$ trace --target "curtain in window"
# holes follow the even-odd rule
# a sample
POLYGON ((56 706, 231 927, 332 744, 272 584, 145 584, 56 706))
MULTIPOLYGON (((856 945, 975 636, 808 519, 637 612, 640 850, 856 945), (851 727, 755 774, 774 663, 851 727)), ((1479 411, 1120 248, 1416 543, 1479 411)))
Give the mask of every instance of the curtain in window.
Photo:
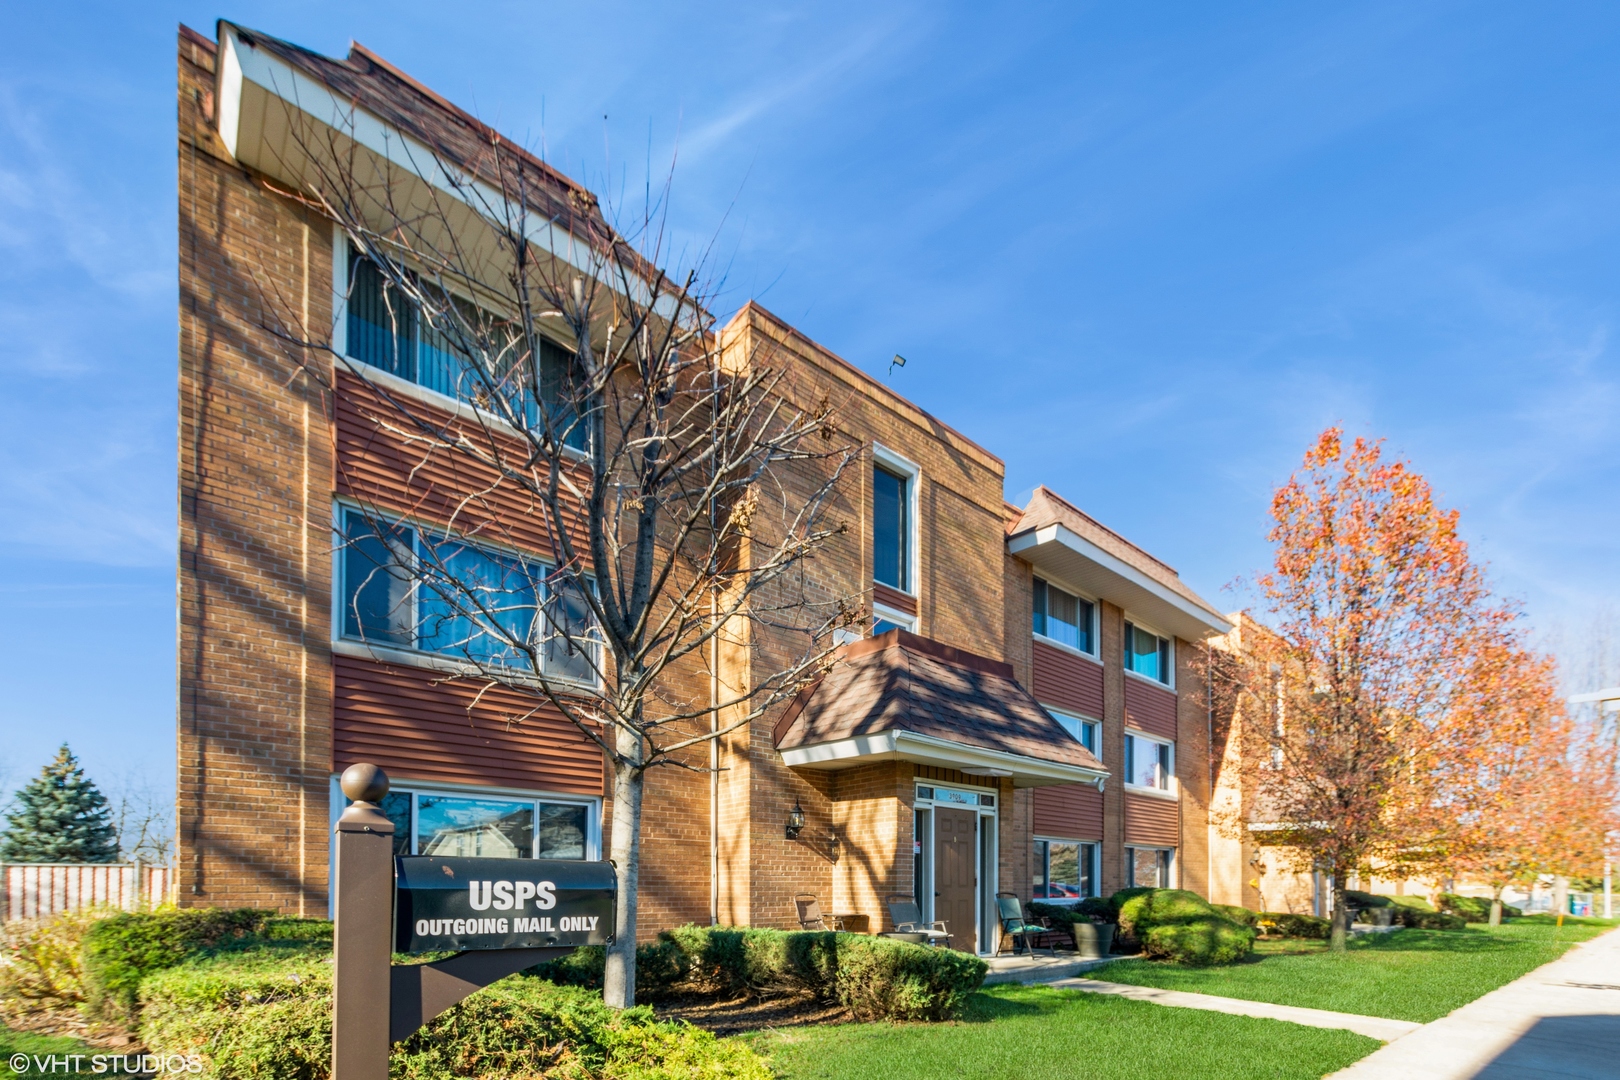
POLYGON ((414 305, 395 288, 372 262, 356 254, 351 254, 346 330, 347 355, 357 361, 412 381, 417 380, 415 340, 417 317, 414 305))

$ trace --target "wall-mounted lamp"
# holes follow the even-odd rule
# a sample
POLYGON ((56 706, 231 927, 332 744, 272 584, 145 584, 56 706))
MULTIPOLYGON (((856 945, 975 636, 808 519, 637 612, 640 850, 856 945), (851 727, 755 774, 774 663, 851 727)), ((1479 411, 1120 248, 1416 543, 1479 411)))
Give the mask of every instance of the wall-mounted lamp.
POLYGON ((828 834, 828 855, 829 861, 836 863, 839 859, 841 852, 841 839, 836 830, 829 829, 828 834))
POLYGON ((805 824, 805 814, 797 799, 795 805, 788 815, 785 831, 786 839, 791 840, 797 839, 805 824))

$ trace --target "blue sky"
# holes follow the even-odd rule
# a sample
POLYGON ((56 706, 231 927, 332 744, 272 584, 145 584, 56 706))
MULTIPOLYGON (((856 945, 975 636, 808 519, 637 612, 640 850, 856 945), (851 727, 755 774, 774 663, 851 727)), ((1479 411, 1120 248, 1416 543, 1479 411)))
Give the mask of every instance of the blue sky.
POLYGON ((340 56, 353 37, 628 207, 647 176, 676 160, 672 229, 692 251, 719 233, 729 308, 753 296, 841 355, 882 377, 894 352, 909 359, 892 384, 1005 459, 1011 499, 1044 482, 1169 562, 1211 600, 1236 603, 1221 587, 1265 562, 1265 503, 1315 432, 1332 422, 1382 437, 1433 479, 1504 592, 1522 599, 1533 626, 1568 643, 1620 598, 1620 367, 1610 335, 1620 301, 1620 9, 1598 3, 1094 4, 782 4, 326 3, 12 5, 0 43, 0 573, 6 664, 0 668, 0 774, 22 780, 66 737, 105 781, 172 772, 176 366, 174 32, 179 20, 210 33, 219 16, 340 56))

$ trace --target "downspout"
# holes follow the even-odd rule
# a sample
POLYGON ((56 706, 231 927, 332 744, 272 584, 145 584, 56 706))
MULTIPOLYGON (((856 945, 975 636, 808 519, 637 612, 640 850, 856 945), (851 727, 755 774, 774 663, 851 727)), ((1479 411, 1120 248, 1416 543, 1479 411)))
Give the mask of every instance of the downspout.
POLYGON ((1209 839, 1209 812, 1215 800, 1216 786, 1216 771, 1213 741, 1213 689, 1212 642, 1207 637, 1205 641, 1206 651, 1205 679, 1206 699, 1206 823, 1205 827, 1206 873, 1206 888, 1210 894, 1209 899, 1213 900, 1214 870, 1215 855, 1209 839))
POLYGON ((710 925, 718 925, 718 891, 719 852, 718 837, 719 813, 719 752, 718 735, 721 720, 718 715, 720 654, 718 631, 718 597, 711 591, 711 624, 715 632, 711 640, 712 657, 710 678, 711 716, 710 768, 710 925))

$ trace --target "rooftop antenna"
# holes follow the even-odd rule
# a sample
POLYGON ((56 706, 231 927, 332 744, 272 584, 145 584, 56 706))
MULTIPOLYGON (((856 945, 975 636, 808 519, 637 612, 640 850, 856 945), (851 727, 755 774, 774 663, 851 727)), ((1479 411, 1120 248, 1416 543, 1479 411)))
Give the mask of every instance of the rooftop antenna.
POLYGON ((893 372, 896 367, 903 368, 906 364, 906 359, 899 354, 895 354, 888 370, 888 376, 892 377, 893 372))

